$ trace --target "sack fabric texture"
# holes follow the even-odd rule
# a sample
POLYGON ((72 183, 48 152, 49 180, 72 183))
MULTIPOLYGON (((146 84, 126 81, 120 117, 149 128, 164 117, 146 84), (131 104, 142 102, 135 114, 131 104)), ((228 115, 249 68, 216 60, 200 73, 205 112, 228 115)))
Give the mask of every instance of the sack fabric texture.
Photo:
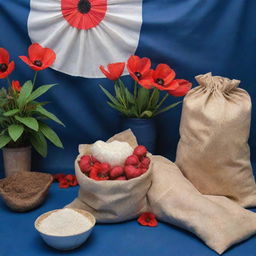
POLYGON ((256 187, 251 165, 250 160, 250 151, 248 142, 251 118, 251 102, 250 97, 246 91, 238 87, 240 81, 212 75, 211 72, 207 74, 196 76, 199 85, 190 91, 186 96, 184 100, 181 119, 180 130, 180 139, 177 150, 176 159, 176 164, 185 175, 201 193, 205 194, 225 196, 235 201, 243 207, 251 207, 256 206, 256 187))
MULTIPOLYGON (((91 145, 79 145, 79 153, 80 153, 75 161, 75 172, 80 188, 78 198, 66 207, 82 209, 89 211, 95 216, 97 222, 110 223, 119 222, 132 219, 138 216, 142 212, 146 210, 147 204, 146 196, 151 184, 151 165, 147 172, 135 179, 124 181, 96 181, 88 177, 82 173, 78 164, 80 159, 84 155, 91 154, 91 145)), ((115 140, 126 141, 134 148, 137 144, 135 136, 130 132, 125 132, 112 137, 108 142, 115 140)))
MULTIPOLYGON (((143 175, 137 178, 126 181, 95 181, 90 179, 81 172, 78 163, 81 156, 86 154, 90 154, 90 149, 91 145, 79 145, 79 155, 75 162, 76 173, 80 189, 78 197, 66 207, 83 209, 92 213, 96 217, 97 222, 112 223, 133 219, 143 212, 150 211, 156 214, 158 220, 166 222, 192 232, 205 242, 208 246, 220 254, 234 244, 244 240, 256 233, 256 214, 243 208, 236 203, 223 196, 210 196, 202 195, 184 176, 177 166, 167 159, 161 156, 154 156, 150 155, 151 161, 150 169, 143 175)), ((108 139, 108 143, 114 140, 126 141, 134 148, 137 144, 136 139, 129 129, 108 139)))

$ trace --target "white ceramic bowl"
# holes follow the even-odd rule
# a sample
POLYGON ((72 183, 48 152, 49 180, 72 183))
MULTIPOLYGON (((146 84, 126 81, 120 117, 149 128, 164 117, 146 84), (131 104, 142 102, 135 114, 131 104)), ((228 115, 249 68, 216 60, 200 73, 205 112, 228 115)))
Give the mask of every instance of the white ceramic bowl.
POLYGON ((90 213, 86 211, 78 209, 73 209, 72 207, 72 210, 74 210, 88 218, 92 225, 83 232, 78 234, 65 236, 56 236, 45 233, 40 230, 40 223, 48 216, 52 213, 54 212, 63 210, 64 209, 59 209, 47 212, 39 216, 36 220, 34 224, 36 229, 40 234, 43 240, 50 246, 56 249, 61 250, 71 250, 76 248, 82 245, 87 239, 91 233, 92 230, 95 225, 96 221, 94 216, 90 213))

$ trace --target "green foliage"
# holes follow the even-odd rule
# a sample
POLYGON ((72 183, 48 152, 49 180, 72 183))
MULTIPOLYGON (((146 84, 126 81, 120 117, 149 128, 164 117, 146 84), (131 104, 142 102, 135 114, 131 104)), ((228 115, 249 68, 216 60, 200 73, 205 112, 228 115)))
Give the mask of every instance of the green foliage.
POLYGON ((181 103, 182 102, 177 102, 166 107, 160 108, 167 98, 168 94, 166 93, 164 97, 160 99, 160 95, 159 90, 155 88, 153 89, 147 89, 143 87, 138 87, 136 82, 134 86, 134 90, 133 94, 128 90, 120 79, 115 82, 114 86, 115 96, 113 96, 110 92, 100 85, 100 87, 109 100, 107 104, 114 109, 120 112, 125 116, 129 118, 140 118, 147 119, 152 118, 161 113, 165 112, 181 103))
POLYGON ((47 120, 52 120, 59 124, 64 125, 56 116, 44 108, 49 102, 39 102, 35 100, 52 88, 56 84, 45 85, 41 86, 34 90, 33 85, 31 81, 27 81, 22 87, 21 91, 17 92, 10 88, 7 89, 3 88, 0 89, 0 149, 6 146, 15 147, 28 146, 30 143, 38 153, 45 157, 47 154, 47 139, 57 147, 64 148, 58 136, 47 124, 42 121, 47 120))

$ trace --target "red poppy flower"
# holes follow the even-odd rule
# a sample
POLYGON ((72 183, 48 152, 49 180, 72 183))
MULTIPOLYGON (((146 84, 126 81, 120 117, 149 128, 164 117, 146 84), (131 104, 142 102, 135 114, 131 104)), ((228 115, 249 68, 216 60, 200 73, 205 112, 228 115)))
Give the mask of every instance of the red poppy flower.
POLYGON ((68 181, 64 178, 65 179, 61 179, 59 183, 59 187, 62 188, 68 188, 69 186, 69 185, 68 181))
POLYGON ((16 80, 13 80, 12 83, 12 89, 17 92, 21 92, 20 91, 22 87, 20 86, 20 82, 16 80))
POLYGON ((57 181, 58 182, 65 177, 65 174, 60 174, 62 173, 58 174, 53 174, 54 181, 57 181))
POLYGON ((26 56, 19 56, 21 60, 22 60, 34 70, 37 71, 43 70, 47 68, 53 64, 56 58, 56 54, 55 53, 52 49, 43 47, 39 44, 38 43, 34 43, 30 45, 28 49, 28 57, 26 56))
POLYGON ((67 174, 65 178, 66 180, 70 186, 76 186, 78 183, 75 175, 69 174, 68 176, 67 174))
POLYGON ((137 218, 138 223, 144 226, 147 226, 154 227, 158 225, 158 220, 157 222, 156 217, 153 213, 147 212, 143 213, 142 213, 138 219, 137 218))
POLYGON ((104 68, 101 64, 100 69, 105 76, 109 79, 112 80, 116 80, 122 75, 125 65, 126 64, 121 62, 119 63, 114 63, 110 64, 107 66, 108 70, 108 71, 104 68))
POLYGON ((143 58, 141 58, 137 56, 131 56, 128 60, 127 64, 127 68, 132 78, 136 81, 142 86, 147 89, 153 88, 152 87, 152 70, 150 69, 151 65, 151 63, 150 59, 145 57, 143 58))
POLYGON ((13 61, 9 63, 9 55, 8 51, 3 48, 0 48, 0 79, 7 77, 10 73, 11 74, 14 69, 15 63, 14 65, 14 61, 13 61))
POLYGON ((71 186, 77 186, 78 184, 78 183, 77 179, 75 175, 73 175, 73 179, 70 183, 71 186))
POLYGON ((183 79, 175 79, 177 80, 173 80, 176 81, 179 85, 177 89, 168 91, 169 94, 176 97, 180 97, 186 95, 191 88, 193 84, 188 81, 183 79))
POLYGON ((107 170, 104 168, 102 168, 102 164, 100 163, 95 163, 91 168, 91 170, 89 174, 89 177, 93 179, 98 181, 103 180, 108 180, 109 178, 109 170, 107 170))
POLYGON ((179 85, 174 79, 176 75, 173 69, 172 69, 166 64, 159 64, 153 72, 152 71, 153 86, 160 90, 172 90, 176 89, 179 85))
POLYGON ((107 0, 61 0, 61 6, 62 14, 63 16, 70 25, 79 29, 82 29, 87 30, 97 26, 103 19, 105 16, 107 8, 107 0))

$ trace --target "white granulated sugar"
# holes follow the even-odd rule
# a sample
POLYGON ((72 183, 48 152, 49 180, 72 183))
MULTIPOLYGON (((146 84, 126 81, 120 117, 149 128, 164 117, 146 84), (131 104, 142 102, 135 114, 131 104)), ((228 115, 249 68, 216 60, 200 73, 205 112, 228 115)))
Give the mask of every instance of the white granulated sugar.
POLYGON ((92 224, 88 218, 87 218, 83 215, 71 209, 66 208, 52 213, 48 216, 40 223, 39 230, 43 233, 50 235, 57 236, 68 236, 82 233, 89 229, 92 225, 92 224))
POLYGON ((123 165, 125 161, 128 156, 132 155, 133 151, 132 147, 126 142, 114 141, 113 141, 109 143, 101 141, 96 141, 92 146, 91 151, 93 156, 101 162, 106 162, 113 166, 119 165, 123 165))

